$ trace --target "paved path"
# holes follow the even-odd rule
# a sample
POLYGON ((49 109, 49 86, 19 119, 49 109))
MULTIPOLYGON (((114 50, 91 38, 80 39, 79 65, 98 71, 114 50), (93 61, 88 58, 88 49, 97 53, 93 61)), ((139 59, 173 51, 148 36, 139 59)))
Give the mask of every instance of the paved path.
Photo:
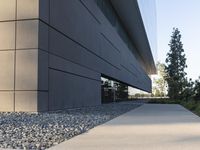
POLYGON ((110 121, 91 130, 86 133, 75 137, 50 149, 52 150, 56 149, 61 150, 200 150, 200 118, 192 113, 188 111, 179 105, 150 104, 144 104, 144 105, 120 116, 110 121))

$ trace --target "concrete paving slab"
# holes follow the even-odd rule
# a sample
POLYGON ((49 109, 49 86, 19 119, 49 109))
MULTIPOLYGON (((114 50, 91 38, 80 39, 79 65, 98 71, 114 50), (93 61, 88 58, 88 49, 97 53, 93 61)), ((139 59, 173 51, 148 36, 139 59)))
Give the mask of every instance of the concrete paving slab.
POLYGON ((81 135, 77 136, 54 147, 50 148, 50 150, 200 150, 200 118, 186 109, 179 105, 157 104, 144 104, 144 105, 120 116, 81 135))

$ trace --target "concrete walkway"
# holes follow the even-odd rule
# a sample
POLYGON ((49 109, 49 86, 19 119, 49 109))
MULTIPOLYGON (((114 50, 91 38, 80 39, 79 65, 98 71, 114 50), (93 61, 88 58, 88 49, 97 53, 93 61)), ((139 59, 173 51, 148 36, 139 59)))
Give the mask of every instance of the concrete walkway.
POLYGON ((54 147, 51 148, 51 150, 114 150, 200 150, 200 118, 179 105, 150 104, 144 104, 144 105, 129 112, 120 116, 81 135, 75 137, 54 147))

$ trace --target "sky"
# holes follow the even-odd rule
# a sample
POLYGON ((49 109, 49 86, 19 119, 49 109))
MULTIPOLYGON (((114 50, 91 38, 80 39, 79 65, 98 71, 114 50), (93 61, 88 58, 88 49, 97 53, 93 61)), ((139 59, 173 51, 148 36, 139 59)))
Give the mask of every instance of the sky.
POLYGON ((157 60, 164 63, 166 58, 166 55, 169 50, 169 46, 168 45, 171 38, 173 27, 175 27, 179 29, 181 33, 182 37, 183 48, 184 48, 187 60, 186 59, 186 63, 189 67, 185 70, 187 73, 188 78, 192 78, 193 80, 197 79, 200 75, 200 0, 156 0, 157 14, 157 60))

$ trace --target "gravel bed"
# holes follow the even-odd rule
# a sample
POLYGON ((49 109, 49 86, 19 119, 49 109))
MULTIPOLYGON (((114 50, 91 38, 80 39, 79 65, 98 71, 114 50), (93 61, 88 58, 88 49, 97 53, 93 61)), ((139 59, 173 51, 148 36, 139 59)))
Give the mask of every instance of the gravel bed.
POLYGON ((77 135, 87 131, 92 128, 98 125, 106 122, 130 110, 140 106, 140 104, 127 103, 125 104, 116 103, 114 104, 105 104, 100 106, 68 110, 63 111, 55 113, 41 113, 37 114, 29 113, 0 113, 0 148, 19 149, 33 149, 42 150, 58 144, 77 135))

